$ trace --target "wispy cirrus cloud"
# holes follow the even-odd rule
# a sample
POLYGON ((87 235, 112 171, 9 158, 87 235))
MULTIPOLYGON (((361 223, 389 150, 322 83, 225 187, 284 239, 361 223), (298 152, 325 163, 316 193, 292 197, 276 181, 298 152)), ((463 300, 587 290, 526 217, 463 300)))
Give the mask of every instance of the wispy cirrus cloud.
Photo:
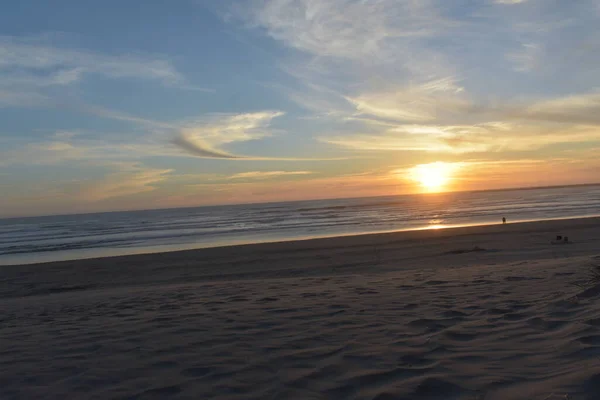
POLYGON ((511 5, 524 3, 529 0, 494 0, 494 2, 498 4, 502 4, 511 5))
MULTIPOLYGON (((572 144, 598 141, 600 132, 596 125, 600 124, 600 96, 596 92, 522 104, 517 107, 505 106, 476 111, 482 116, 499 117, 495 120, 464 124, 451 124, 435 123, 441 114, 460 113, 472 106, 466 99, 454 102, 450 97, 449 106, 438 109, 440 103, 437 97, 462 93, 462 89, 450 81, 435 81, 428 85, 422 85, 415 89, 415 104, 409 104, 416 116, 408 115, 396 97, 388 103, 385 97, 374 99, 374 106, 362 99, 368 105, 353 114, 346 114, 346 120, 355 122, 352 130, 320 136, 319 141, 355 151, 398 151, 451 153, 455 154, 512 151, 529 151, 557 144, 572 144)), ((238 114, 214 114, 191 120, 165 123, 112 112, 100 113, 109 118, 114 118, 152 129, 157 133, 141 142, 107 142, 75 136, 57 136, 45 141, 29 144, 17 151, 11 150, 2 157, 3 164, 27 161, 27 163, 47 164, 65 161, 140 158, 147 156, 190 156, 236 160, 308 160, 304 158, 284 158, 241 155, 227 151, 227 145, 265 138, 273 134, 271 122, 284 114, 280 110, 238 114), (170 140, 173 146, 163 145, 170 140)), ((411 97, 400 91, 402 100, 411 97)))
POLYGON ((600 92, 591 92, 559 97, 537 101, 521 110, 515 112, 516 116, 527 118, 560 123, 583 124, 600 125, 600 92))
POLYGON ((475 153, 537 150, 551 145, 600 142, 600 127, 585 125, 570 125, 536 124, 524 122, 491 122, 471 125, 399 125, 381 129, 376 132, 325 136, 320 141, 356 151, 401 151, 460 154, 475 153))
POLYGON ((230 174, 220 173, 183 174, 173 175, 173 179, 186 185, 192 187, 194 186, 219 183, 226 184, 235 184, 253 181, 271 180, 283 177, 291 177, 295 176, 300 177, 316 174, 312 171, 299 170, 261 170, 259 171, 247 171, 230 174))
MULTIPOLYGON (((465 113, 472 106, 453 67, 444 53, 424 44, 442 34, 458 33, 462 23, 451 16, 445 3, 434 0, 421 1, 403 0, 379 0, 368 2, 349 0, 301 0, 297 1, 279 0, 252 1, 252 7, 238 7, 235 13, 250 22, 250 26, 259 29, 278 42, 297 51, 297 56, 289 63, 283 63, 283 69, 298 81, 299 87, 283 91, 292 100, 310 112, 315 119, 328 119, 330 123, 345 124, 368 118, 375 123, 389 124, 433 122, 449 114, 465 113)), ((335 138, 328 138, 328 143, 349 143, 350 135, 355 139, 361 134, 360 130, 341 134, 335 138)))
POLYGON ((537 67, 539 62, 541 58, 541 49, 538 44, 530 43, 523 43, 521 47, 514 52, 507 54, 508 59, 513 62, 515 66, 515 70, 521 72, 529 72, 533 70, 537 67))
MULTIPOLYGON (((282 68, 301 83, 300 87, 287 91, 288 96, 318 118, 327 118, 340 127, 328 135, 321 135, 322 142, 357 151, 400 151, 454 153, 529 151, 553 145, 592 142, 598 140, 597 129, 588 125, 596 120, 594 96, 583 99, 558 99, 526 104, 508 97, 498 99, 484 97, 471 76, 485 76, 485 85, 490 81, 490 74, 482 69, 506 68, 510 73, 529 74, 553 63, 548 57, 561 59, 560 53, 569 50, 565 47, 552 52, 545 51, 549 43, 571 26, 571 20, 590 11, 589 0, 567 10, 537 1, 484 1, 467 6, 445 1, 396 1, 378 0, 369 2, 346 0, 262 0, 250 3, 251 7, 237 7, 236 12, 268 36, 287 47, 296 50, 296 57, 282 68), (569 104, 580 100, 576 107, 569 104), (569 117, 569 125, 563 125, 569 117)), ((498 78, 510 83, 508 72, 498 78)))
POLYGON ((206 182, 187 186, 190 192, 181 196, 175 200, 180 204, 189 203, 190 199, 195 198, 201 193, 204 200, 208 204, 239 203, 241 198, 245 202, 262 202, 276 199, 297 200, 306 199, 306 193, 311 193, 312 199, 325 198, 367 196, 373 196, 385 193, 395 193, 402 185, 397 178, 388 174, 367 174, 347 174, 339 176, 314 176, 308 175, 304 178, 296 180, 283 180, 274 185, 270 180, 253 180, 234 182, 206 182))
POLYGON ((245 158, 242 156, 231 154, 220 148, 224 145, 236 142, 243 142, 263 138, 271 135, 269 128, 270 124, 273 119, 283 115, 280 111, 262 111, 264 112, 237 114, 218 114, 187 123, 186 126, 181 127, 176 137, 171 140, 173 144, 194 155, 207 158, 221 158, 228 159, 245 158))
POLYGON ((11 187, 16 190, 7 192, 5 196, 0 197, 0 207, 3 216, 28 215, 47 215, 53 213, 70 213, 114 210, 116 206, 123 209, 139 209, 140 199, 144 194, 157 191, 163 183, 167 181, 173 171, 169 169, 152 168, 137 162, 116 162, 103 164, 105 175, 98 177, 91 177, 84 179, 70 178, 58 176, 51 179, 44 179, 33 185, 29 182, 16 181, 11 187))
POLYGON ((232 180, 251 179, 268 179, 272 178, 288 176, 309 175, 314 172, 308 171, 249 171, 235 174, 228 177, 228 179, 232 180))
POLYGON ((281 111, 264 111, 252 113, 228 113, 208 114, 202 117, 170 122, 157 121, 94 107, 86 111, 96 115, 130 123, 143 130, 147 130, 147 135, 130 137, 117 132, 105 133, 102 138, 90 132, 78 132, 60 131, 37 141, 19 140, 11 140, 10 147, 0 150, 0 165, 51 165, 69 162, 99 165, 127 160, 138 161, 147 157, 194 157, 214 159, 249 161, 331 161, 345 159, 337 157, 287 157, 239 154, 228 152, 226 146, 269 137, 278 132, 271 127, 272 120, 283 115, 281 111))
POLYGON ((78 80, 86 73, 102 75, 111 78, 129 78, 158 80, 170 84, 181 83, 184 79, 168 60, 150 56, 118 55, 111 55, 53 46, 46 42, 35 39, 6 36, 0 36, 0 69, 21 71, 21 79, 16 75, 9 75, 3 80, 4 84, 10 83, 10 78, 14 78, 17 83, 46 84, 68 84, 78 80))
POLYGON ((173 169, 163 169, 149 168, 139 164, 133 163, 119 163, 114 165, 116 171, 108 174, 101 179, 92 183, 94 184, 87 184, 80 188, 77 196, 83 200, 91 202, 97 202, 113 198, 129 196, 156 190, 155 185, 166 180, 173 169))
MULTIPOLYGON (((146 138, 145 143, 120 144, 120 149, 151 155, 179 156, 186 155, 204 158, 227 159, 231 160, 270 159, 266 157, 241 155, 229 152, 223 147, 230 144, 250 141, 272 136, 274 132, 270 126, 273 119, 283 116, 284 112, 268 110, 251 113, 216 113, 208 114, 198 118, 192 118, 181 121, 164 122, 138 117, 124 113, 99 107, 83 106, 82 111, 105 118, 131 123, 154 132, 150 141, 146 138), (165 148, 166 143, 171 144, 165 148)), ((286 160, 286 158, 275 158, 274 159, 286 160)))
POLYGON ((400 125, 371 133, 363 133, 325 136, 319 139, 325 143, 356 151, 384 151, 451 153, 458 153, 481 152, 490 150, 492 144, 484 140, 491 135, 486 127, 465 126, 405 125, 400 125))
POLYGON ((7 149, 0 151, 0 166, 15 165, 49 165, 64 162, 81 160, 85 158, 89 155, 88 149, 74 145, 67 140, 53 139, 46 140, 14 146, 13 148, 7 149))
POLYGON ((354 97, 348 97, 347 100, 354 105, 358 114, 364 114, 388 120, 414 122, 430 121, 439 118, 442 114, 466 111, 470 106, 469 101, 459 96, 464 89, 457 85, 453 79, 448 77, 410 86, 387 89, 387 91, 380 91, 373 93, 367 93, 354 97))
MULTIPOLYGON (((377 0, 373 1, 339 0, 258 0, 245 3, 237 2, 232 14, 247 23, 249 27, 257 29, 286 47, 296 50, 295 55, 279 61, 281 68, 304 86, 304 90, 297 88, 288 91, 293 100, 309 108, 321 103, 323 108, 327 108, 327 103, 336 103, 339 97, 356 98, 364 94, 375 93, 374 86, 401 86, 443 78, 455 74, 443 53, 421 44, 439 35, 454 30, 461 24, 446 15, 446 6, 436 0, 415 1, 411 0, 377 0)), ((330 110, 324 109, 320 113, 333 115, 330 110)))
POLYGON ((151 131, 152 134, 136 140, 110 139, 106 135, 103 140, 90 138, 85 135, 78 137, 54 137, 44 140, 26 144, 6 152, 0 163, 5 165, 17 163, 50 164, 69 161, 86 161, 134 159, 150 156, 168 156, 172 157, 193 156, 204 158, 231 159, 269 159, 264 157, 237 155, 229 152, 222 147, 230 144, 255 140, 270 136, 274 133, 270 127, 272 120, 284 114, 278 111, 267 111, 237 114, 231 113, 210 114, 202 117, 183 121, 165 122, 141 118, 102 108, 84 106, 82 110, 102 117, 130 123, 151 131))
POLYGON ((51 104, 50 98, 44 94, 29 90, 8 90, 0 88, 0 107, 32 107, 51 104))
POLYGON ((595 95, 578 95, 525 104, 508 90, 493 99, 480 88, 491 80, 511 84, 514 74, 525 74, 540 81, 556 74, 574 82, 587 78, 565 72, 575 68, 589 79, 597 62, 594 40, 582 40, 581 31, 586 32, 586 37, 600 37, 598 6, 593 0, 587 0, 568 6, 552 2, 516 0, 493 0, 460 4, 438 0, 416 1, 290 0, 262 0, 251 3, 251 7, 238 7, 234 14, 243 16, 250 25, 281 44, 296 51, 289 64, 283 63, 283 69, 300 82, 299 87, 287 91, 290 98, 318 118, 326 118, 340 126, 338 132, 326 136, 323 141, 352 149, 390 149, 417 151, 475 152, 479 151, 528 150, 561 143, 595 141, 597 136, 594 128, 584 126, 597 122, 595 95), (430 125, 429 135, 414 136, 406 124, 430 125), (489 121, 500 121, 516 128, 497 132, 488 125, 489 121), (357 124, 349 128, 347 121, 372 121, 366 128, 357 124), (586 20, 585 26, 577 26, 573 21, 586 20), (518 129, 524 130, 524 137, 519 136, 518 129))
POLYGON ((212 148, 201 138, 196 136, 196 137, 191 136, 184 133, 180 133, 170 142, 185 151, 195 156, 203 158, 232 159, 244 158, 241 156, 231 154, 222 150, 212 148))
POLYGON ((256 26, 265 30, 269 36, 299 50, 319 56, 337 57, 362 60, 365 56, 386 57, 385 47, 397 45, 392 39, 431 36, 434 32, 438 32, 451 25, 450 21, 442 17, 432 5, 432 1, 407 1, 379 0, 367 2, 347 0, 262 0, 251 2, 248 8, 242 10, 246 12, 245 16, 256 26))
POLYGON ((0 106, 39 106, 51 103, 48 90, 54 88, 69 87, 82 81, 88 76, 99 76, 112 79, 125 79, 154 81, 167 86, 190 90, 213 91, 191 85, 168 59, 156 55, 128 54, 108 54, 57 46, 44 39, 26 37, 0 36, 0 106))

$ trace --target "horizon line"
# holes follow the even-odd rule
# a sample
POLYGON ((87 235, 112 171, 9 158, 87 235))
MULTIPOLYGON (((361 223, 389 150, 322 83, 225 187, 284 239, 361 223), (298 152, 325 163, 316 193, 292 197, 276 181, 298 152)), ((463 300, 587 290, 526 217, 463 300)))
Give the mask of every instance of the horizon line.
POLYGON ((440 195, 454 193, 467 193, 490 192, 526 190, 547 189, 555 189, 573 187, 600 186, 600 182, 592 183, 570 184, 564 185, 531 186, 487 189, 464 190, 460 190, 436 192, 429 192, 379 195, 375 196, 353 197, 333 197, 296 200, 270 201, 260 202, 238 203, 210 204, 193 206, 173 207, 117 210, 67 213, 31 215, 11 216, 4 217, 0 215, 0 221, 16 219, 43 218, 92 215, 119 213, 136 212, 165 211, 169 210, 218 207, 237 206, 265 205, 270 204, 293 203, 316 201, 339 200, 346 199, 350 200, 355 199, 363 199, 389 197, 420 196, 427 196, 440 195))

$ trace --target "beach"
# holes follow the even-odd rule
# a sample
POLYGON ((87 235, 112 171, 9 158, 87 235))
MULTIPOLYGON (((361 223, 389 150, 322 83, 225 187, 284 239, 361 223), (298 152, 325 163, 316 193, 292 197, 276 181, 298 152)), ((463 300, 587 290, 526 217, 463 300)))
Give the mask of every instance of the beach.
POLYGON ((26 265, 1 266, 0 285, 0 399, 380 399, 477 399, 486 400, 524 399, 597 399, 600 395, 600 282, 591 281, 591 266, 600 265, 600 217, 445 229, 437 229, 248 245, 26 265), (552 244, 557 235, 568 236, 570 243, 552 244))

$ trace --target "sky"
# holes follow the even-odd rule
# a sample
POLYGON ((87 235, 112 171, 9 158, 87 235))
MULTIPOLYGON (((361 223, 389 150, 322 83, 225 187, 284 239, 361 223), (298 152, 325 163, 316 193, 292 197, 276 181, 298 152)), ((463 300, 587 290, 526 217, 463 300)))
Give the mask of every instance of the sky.
POLYGON ((403 194, 425 191, 414 171, 444 169, 444 190, 474 190, 600 182, 600 0, 188 0, 160 1, 22 0, 4 5, 0 19, 0 217, 24 216, 308 199, 403 194))

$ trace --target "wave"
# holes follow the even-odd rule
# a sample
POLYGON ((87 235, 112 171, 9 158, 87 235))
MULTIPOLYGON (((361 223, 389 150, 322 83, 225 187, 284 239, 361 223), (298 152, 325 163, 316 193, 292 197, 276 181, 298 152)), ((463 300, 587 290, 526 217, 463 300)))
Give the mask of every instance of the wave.
POLYGON ((432 223, 449 225, 493 222, 504 216, 510 220, 537 219, 595 215, 600 207, 600 186, 574 189, 568 188, 443 194, 432 196, 407 196, 353 199, 322 200, 245 206, 241 205, 201 208, 127 212, 58 217, 29 218, 0 221, 0 255, 27 254, 101 248, 149 247, 166 244, 212 243, 241 240, 247 241, 267 239, 282 240, 310 235, 329 235, 390 230, 413 229, 424 227, 432 223))

